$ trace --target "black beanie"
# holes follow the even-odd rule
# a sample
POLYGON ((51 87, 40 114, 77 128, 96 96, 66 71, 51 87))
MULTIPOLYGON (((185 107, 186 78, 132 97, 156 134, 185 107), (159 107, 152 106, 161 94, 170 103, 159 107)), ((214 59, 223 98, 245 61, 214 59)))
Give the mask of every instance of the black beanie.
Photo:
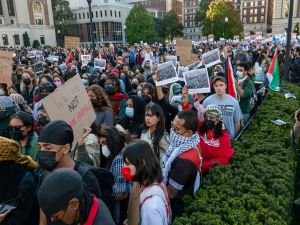
POLYGON ((43 127, 40 133, 38 140, 38 142, 42 142, 51 144, 62 145, 68 144, 72 145, 74 138, 72 127, 67 123, 65 121, 59 120, 55 120, 57 121, 52 121, 47 124, 47 125, 43 127))
POLYGON ((49 218, 59 211, 67 208, 70 200, 74 198, 78 198, 78 199, 82 196, 83 192, 83 182, 81 177, 78 172, 67 168, 60 168, 55 170, 48 175, 46 177, 43 181, 38 191, 37 198, 39 205, 45 214, 47 218, 49 218))

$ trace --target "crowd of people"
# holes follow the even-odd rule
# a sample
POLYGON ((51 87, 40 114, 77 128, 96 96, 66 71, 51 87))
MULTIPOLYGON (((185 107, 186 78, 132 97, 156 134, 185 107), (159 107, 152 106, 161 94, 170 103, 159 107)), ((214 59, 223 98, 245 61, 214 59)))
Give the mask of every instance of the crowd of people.
MULTIPOLYGON (((183 213, 184 205, 183 196, 188 195, 193 196, 200 187, 203 175, 208 173, 216 165, 227 165, 234 153, 231 143, 249 119, 254 110, 253 97, 259 87, 263 89, 264 96, 268 89, 267 73, 273 55, 277 50, 279 66, 283 69, 285 47, 276 44, 240 43, 219 45, 202 43, 192 48, 205 68, 205 61, 200 58, 202 54, 219 47, 222 62, 209 69, 211 93, 190 94, 188 88, 182 81, 160 86, 155 85, 160 75, 157 70, 157 65, 164 62, 167 55, 176 55, 176 46, 169 45, 105 46, 95 53, 88 49, 69 50, 57 48, 43 50, 44 62, 42 75, 36 76, 33 58, 28 58, 26 49, 14 50, 12 84, 0 83, 0 224, 10 225, 83 224, 116 224, 141 225, 154 224, 167 225, 183 213), (60 120, 51 121, 42 100, 75 76, 80 76, 96 115, 96 119, 91 126, 84 129, 81 137, 73 147, 74 135, 72 128, 67 122, 60 120), (237 99, 227 93, 226 57, 231 57, 234 72, 237 99), (106 60, 105 68, 95 67, 93 60, 84 65, 80 56, 89 54, 106 60)), ((295 47, 291 53, 290 80, 300 84, 300 47, 295 47)), ((296 116, 295 135, 299 137, 299 112, 296 116)))

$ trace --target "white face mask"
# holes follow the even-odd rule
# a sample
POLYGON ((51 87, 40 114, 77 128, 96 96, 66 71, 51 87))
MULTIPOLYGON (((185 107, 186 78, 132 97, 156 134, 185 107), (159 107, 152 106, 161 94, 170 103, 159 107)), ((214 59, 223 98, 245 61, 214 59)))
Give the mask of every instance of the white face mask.
POLYGON ((110 150, 108 149, 107 145, 102 145, 102 153, 105 157, 109 157, 111 154, 110 150))
POLYGON ((4 96, 5 95, 5 91, 2 89, 0 89, 0 96, 4 96))

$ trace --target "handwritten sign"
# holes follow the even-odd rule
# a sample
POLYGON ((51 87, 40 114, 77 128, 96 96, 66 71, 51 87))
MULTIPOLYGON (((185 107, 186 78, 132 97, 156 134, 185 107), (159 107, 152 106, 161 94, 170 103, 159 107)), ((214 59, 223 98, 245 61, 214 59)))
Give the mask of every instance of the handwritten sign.
POLYGON ((192 63, 193 62, 192 57, 192 40, 184 40, 176 39, 176 55, 179 56, 180 56, 180 63, 182 66, 186 66, 192 63))
POLYGON ((65 36, 64 38, 65 44, 65 48, 72 48, 70 49, 74 48, 76 49, 80 47, 80 39, 79 37, 75 37, 65 36))
POLYGON ((0 51, 0 83, 12 84, 11 78, 12 72, 12 57, 13 53, 12 52, 0 51))
POLYGON ((49 116, 51 121, 56 120, 61 120, 65 121, 70 124, 73 129, 74 134, 74 138, 73 147, 83 134, 83 128, 90 127, 96 118, 94 110, 85 88, 81 81, 80 76, 75 76, 64 84, 61 88, 57 89, 52 93, 42 100, 43 105, 49 116))
POLYGON ((91 55, 81 55, 82 66, 83 65, 87 65, 90 60, 91 62, 91 55))

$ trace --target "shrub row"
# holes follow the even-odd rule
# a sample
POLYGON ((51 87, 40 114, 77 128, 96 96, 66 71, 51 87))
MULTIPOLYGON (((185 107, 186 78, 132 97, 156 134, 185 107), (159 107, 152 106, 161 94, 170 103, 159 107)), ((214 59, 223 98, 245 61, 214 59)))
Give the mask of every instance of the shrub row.
POLYGON ((266 97, 264 102, 257 110, 255 117, 240 139, 233 144, 235 150, 235 154, 228 166, 218 166, 210 170, 209 174, 203 178, 203 183, 195 198, 186 197, 185 202, 185 213, 180 217, 175 220, 174 225, 227 225, 225 224, 236 225, 244 224, 251 225, 281 225, 290 224, 292 220, 292 210, 295 191, 295 181, 297 160, 295 152, 291 151, 290 130, 294 123, 294 111, 300 107, 300 88, 290 84, 285 84, 284 88, 289 90, 296 95, 298 99, 285 99, 283 92, 269 92, 266 97), (272 123, 271 120, 281 119, 289 123, 283 126, 278 126, 272 123))

